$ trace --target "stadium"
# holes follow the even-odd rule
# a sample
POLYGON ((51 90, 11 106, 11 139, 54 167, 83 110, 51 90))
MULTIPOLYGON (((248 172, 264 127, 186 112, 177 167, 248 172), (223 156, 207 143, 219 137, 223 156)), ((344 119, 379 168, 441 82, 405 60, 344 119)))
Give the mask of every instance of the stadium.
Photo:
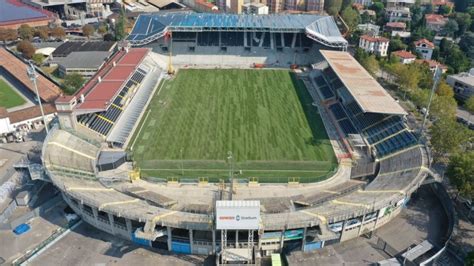
POLYGON ((102 230, 138 244, 186 254, 216 255, 218 263, 258 263, 261 258, 272 254, 297 250, 309 251, 367 234, 387 223, 399 213, 419 186, 428 180, 430 160, 429 151, 407 125, 405 111, 345 49, 347 44, 331 17, 311 15, 273 15, 269 16, 177 13, 141 14, 127 40, 93 78, 75 95, 63 96, 56 100, 59 122, 48 135, 44 143, 42 158, 46 173, 61 191, 66 202, 85 221, 102 230))

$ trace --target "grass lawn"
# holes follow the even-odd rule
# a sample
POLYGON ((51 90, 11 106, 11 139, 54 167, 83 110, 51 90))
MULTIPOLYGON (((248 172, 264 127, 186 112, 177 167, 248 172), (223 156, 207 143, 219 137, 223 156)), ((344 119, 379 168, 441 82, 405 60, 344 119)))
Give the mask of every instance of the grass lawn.
POLYGON ((12 87, 1 78, 0 79, 0 107, 9 108, 22 105, 26 102, 12 87))
POLYGON ((299 177, 301 182, 310 182, 324 179, 337 165, 336 159, 317 109, 311 105, 312 101, 303 83, 286 70, 181 70, 173 80, 164 82, 153 98, 131 142, 134 159, 142 171, 142 175, 162 178, 177 177, 209 177, 211 181, 228 176, 230 163, 227 159, 229 150, 233 155, 233 169, 242 171, 241 177, 257 177, 260 182, 287 182, 290 177, 299 177))

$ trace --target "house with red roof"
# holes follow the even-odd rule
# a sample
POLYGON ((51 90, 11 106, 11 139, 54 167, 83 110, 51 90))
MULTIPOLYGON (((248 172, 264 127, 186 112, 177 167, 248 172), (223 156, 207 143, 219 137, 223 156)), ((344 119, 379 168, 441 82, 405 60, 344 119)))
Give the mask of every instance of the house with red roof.
POLYGON ((375 54, 382 57, 388 56, 387 55, 389 43, 389 39, 382 37, 374 37, 367 35, 362 35, 360 38, 359 43, 359 47, 365 51, 369 53, 375 54))
POLYGON ((435 45, 427 39, 424 38, 414 42, 415 48, 418 53, 420 53, 424 60, 431 60, 433 52, 435 48, 435 45))
POLYGON ((426 14, 425 17, 426 26, 427 28, 436 32, 440 32, 444 27, 448 21, 449 19, 441 15, 435 14, 426 14))
POLYGON ((417 57, 410 52, 403 50, 399 50, 401 51, 396 51, 391 53, 391 56, 395 56, 398 58, 399 58, 400 63, 405 64, 410 64, 414 62, 415 62, 416 58, 417 57))
POLYGON ((435 60, 418 59, 418 60, 414 61, 419 64, 425 64, 429 67, 430 71, 434 73, 437 67, 440 69, 441 69, 442 73, 446 73, 448 69, 449 68, 445 65, 435 60))

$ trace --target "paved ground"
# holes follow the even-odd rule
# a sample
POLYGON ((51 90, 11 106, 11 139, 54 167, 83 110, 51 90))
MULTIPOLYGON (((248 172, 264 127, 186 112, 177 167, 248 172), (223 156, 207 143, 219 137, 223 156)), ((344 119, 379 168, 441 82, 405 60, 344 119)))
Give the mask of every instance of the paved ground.
POLYGON ((35 247, 52 235, 53 232, 58 229, 67 222, 65 219, 63 211, 66 206, 65 202, 52 209, 47 216, 34 218, 29 223, 31 230, 19 236, 15 235, 11 230, 0 230, 0 256, 9 264, 14 260, 19 257, 27 251, 35 247))
POLYGON ((108 265, 112 264, 117 265, 135 265, 139 262, 140 265, 185 265, 208 264, 203 257, 186 255, 176 255, 170 254, 160 251, 142 248, 131 243, 117 238, 109 234, 99 230, 85 223, 83 223, 50 247, 30 262, 30 265, 108 265))
POLYGON ((439 242, 441 234, 445 231, 446 217, 438 200, 434 196, 430 190, 426 189, 421 189, 410 202, 408 208, 404 209, 401 214, 389 223, 376 231, 374 236, 370 239, 361 237, 349 241, 334 245, 325 247, 324 249, 306 253, 296 252, 290 255, 288 259, 291 265, 368 265, 390 257, 385 251, 377 247, 377 242, 381 239, 385 241, 389 245, 399 252, 405 251, 409 246, 419 243, 426 239, 435 242, 439 242))

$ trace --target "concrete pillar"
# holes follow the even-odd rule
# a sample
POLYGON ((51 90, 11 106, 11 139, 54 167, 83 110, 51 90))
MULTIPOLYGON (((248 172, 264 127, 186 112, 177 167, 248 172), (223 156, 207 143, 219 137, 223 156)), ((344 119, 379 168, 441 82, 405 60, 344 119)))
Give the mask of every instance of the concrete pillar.
POLYGON ((265 39, 266 34, 264 33, 266 32, 262 32, 260 41, 259 46, 260 47, 262 47, 265 39))
POLYGON ((284 242, 284 234, 285 230, 283 230, 281 234, 280 243, 280 251, 282 251, 284 242))
POLYGON ((93 215, 95 220, 97 220, 98 216, 98 209, 93 207, 92 208, 93 215))
POLYGON ((293 50, 295 47, 296 43, 297 33, 294 33, 293 36, 291 47, 293 50))
POLYGON ((193 230, 191 229, 189 229, 189 234, 190 244, 190 248, 192 254, 193 252, 193 230))
POLYGON ((171 251, 172 249, 172 231, 171 227, 168 226, 167 229, 167 240, 168 250, 171 251))
POLYGON ((275 49, 274 46, 274 33, 270 32, 270 47, 272 50, 275 49))
POLYGON ((243 32, 244 36, 244 47, 247 47, 248 46, 247 39, 247 32, 245 31, 243 32))
POLYGON ((284 33, 282 33, 280 34, 281 38, 281 41, 282 47, 285 47, 285 44, 284 33))
POLYGON ((304 228, 304 229, 302 241, 302 251, 305 251, 306 239, 307 231, 307 227, 304 228))
POLYGON ((111 230, 114 235, 116 234, 115 229, 114 222, 114 218, 113 214, 109 213, 108 214, 107 212, 109 221, 111 228, 111 230))
POLYGON ((125 219, 126 225, 127 230, 130 236, 133 232, 133 230, 131 220, 127 219, 125 219))
POLYGON ((239 248, 238 239, 239 238, 238 235, 239 231, 237 229, 235 232, 235 247, 238 248, 239 248))
POLYGON ((219 47, 220 47, 222 43, 221 40, 221 31, 219 31, 219 47))
POLYGON ((358 236, 360 236, 365 220, 365 216, 367 215, 363 215, 362 217, 361 224, 358 231, 358 236))
POLYGON ((215 254, 216 254, 216 231, 214 230, 212 230, 212 253, 215 254))

